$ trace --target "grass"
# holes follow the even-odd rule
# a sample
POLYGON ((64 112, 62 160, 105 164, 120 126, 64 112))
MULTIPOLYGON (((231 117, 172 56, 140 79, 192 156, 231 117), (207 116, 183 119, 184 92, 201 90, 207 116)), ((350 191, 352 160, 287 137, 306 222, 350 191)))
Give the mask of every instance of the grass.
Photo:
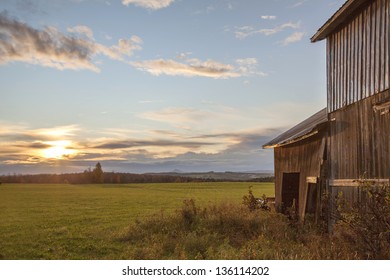
POLYGON ((243 196, 247 193, 249 186, 253 186, 254 195, 260 197, 263 193, 269 196, 273 196, 274 183, 178 183, 176 184, 137 184, 115 185, 86 185, 4 184, 0 186, 0 259, 118 259, 131 257, 130 253, 135 246, 128 242, 123 242, 123 234, 128 231, 128 227, 136 221, 148 221, 157 215, 171 215, 180 207, 185 199, 195 199, 199 207, 205 207, 209 205, 224 203, 240 204, 243 196))

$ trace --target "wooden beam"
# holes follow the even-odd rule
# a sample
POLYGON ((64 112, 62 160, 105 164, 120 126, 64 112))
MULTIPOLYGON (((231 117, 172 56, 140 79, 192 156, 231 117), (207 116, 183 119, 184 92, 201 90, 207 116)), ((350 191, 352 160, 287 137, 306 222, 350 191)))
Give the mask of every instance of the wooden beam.
POLYGON ((372 184, 376 185, 383 184, 390 184, 390 179, 334 179, 328 181, 330 187, 357 187, 361 186, 365 184, 372 184))
POLYGON ((306 183, 310 183, 315 184, 318 182, 318 178, 316 177, 306 177, 306 183))
POLYGON ((390 101, 387 101, 379 104, 375 104, 373 107, 374 112, 376 112, 380 111, 380 114, 383 115, 387 113, 389 113, 390 109, 390 101))

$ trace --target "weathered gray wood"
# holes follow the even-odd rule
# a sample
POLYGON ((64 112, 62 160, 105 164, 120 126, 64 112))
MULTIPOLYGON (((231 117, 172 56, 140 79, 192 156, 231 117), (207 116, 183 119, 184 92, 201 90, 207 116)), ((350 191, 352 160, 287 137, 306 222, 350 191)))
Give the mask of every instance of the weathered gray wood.
POLYGON ((329 123, 329 142, 328 146, 329 154, 329 179, 359 178, 390 178, 390 113, 380 113, 389 106, 390 94, 390 89, 355 103, 342 109, 330 113, 329 119, 336 119, 329 123))
POLYGON ((304 218, 307 195, 307 178, 313 177, 317 179, 321 174, 321 167, 323 160, 326 139, 326 135, 325 131, 321 131, 321 132, 309 138, 293 144, 274 148, 275 178, 275 203, 277 208, 281 205, 283 178, 283 173, 300 173, 299 192, 299 214, 302 219, 304 218))
POLYGON ((389 0, 377 0, 371 2, 367 7, 359 12, 353 19, 345 23, 337 32, 330 34, 328 38, 329 42, 327 50, 328 71, 328 111, 332 112, 388 89, 390 84, 389 67, 389 0))
POLYGON ((336 179, 332 180, 329 180, 329 186, 334 187, 359 187, 366 184, 381 185, 389 185, 390 181, 389 179, 336 179))

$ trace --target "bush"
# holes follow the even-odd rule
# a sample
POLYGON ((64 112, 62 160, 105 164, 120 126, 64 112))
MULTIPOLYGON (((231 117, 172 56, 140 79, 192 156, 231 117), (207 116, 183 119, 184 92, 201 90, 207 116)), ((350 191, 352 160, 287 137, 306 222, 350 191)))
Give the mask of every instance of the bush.
POLYGON ((336 225, 334 231, 335 235, 349 243, 363 258, 370 259, 390 259, 390 190, 389 186, 378 186, 366 185, 360 187, 360 200, 351 207, 341 198, 338 202, 338 213, 339 221, 336 225))
POLYGON ((269 208, 267 201, 267 198, 265 194, 262 195, 262 198, 258 198, 254 197, 252 190, 252 187, 249 187, 248 194, 248 195, 243 196, 243 205, 244 205, 251 211, 253 211, 257 209, 268 210, 270 210, 270 206, 269 208))

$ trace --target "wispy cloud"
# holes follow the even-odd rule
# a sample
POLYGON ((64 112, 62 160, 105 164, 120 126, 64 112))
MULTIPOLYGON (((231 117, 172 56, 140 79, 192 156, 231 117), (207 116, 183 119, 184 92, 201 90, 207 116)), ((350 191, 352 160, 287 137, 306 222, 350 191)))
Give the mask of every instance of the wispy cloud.
POLYGON ((100 55, 110 59, 125 62, 140 70, 156 76, 162 75, 192 77, 205 77, 217 79, 233 78, 257 74, 265 77, 265 73, 256 70, 257 61, 250 59, 237 60, 237 65, 226 64, 211 59, 203 60, 196 58, 189 58, 188 53, 180 55, 177 59, 163 59, 136 61, 128 61, 135 51, 141 50, 143 42, 139 36, 133 36, 128 39, 120 39, 116 45, 106 46, 95 41, 93 32, 89 27, 81 25, 68 28, 68 33, 64 34, 53 27, 49 27, 39 30, 17 20, 10 18, 6 12, 1 12, 0 17, 0 64, 7 64, 11 62, 21 62, 59 69, 88 70, 99 72, 98 62, 93 60, 100 55))
POLYGON ((268 74, 264 72, 258 70, 258 62, 256 58, 245 58, 241 59, 237 59, 236 62, 238 66, 238 72, 241 73, 242 76, 250 76, 254 75, 263 77, 268 76, 268 74))
POLYGON ((157 76, 161 75, 178 76, 192 77, 196 76, 213 78, 217 79, 224 78, 230 78, 239 77, 240 73, 235 72, 234 66, 228 64, 224 64, 213 60, 202 61, 198 59, 193 59, 185 63, 176 61, 171 59, 158 59, 156 60, 151 60, 135 62, 130 62, 130 64, 140 70, 148 72, 153 75, 157 76))
POLYGON ((172 4, 175 0, 122 0, 122 4, 127 6, 131 4, 133 4, 140 7, 152 10, 156 10, 160 9, 165 8, 172 4))
POLYGON ((129 63, 138 69, 149 73, 156 76, 165 75, 173 76, 196 77, 194 76, 218 79, 225 79, 253 75, 266 76, 266 73, 257 70, 258 64, 255 58, 236 59, 236 65, 226 64, 209 59, 204 61, 196 58, 188 58, 186 54, 183 54, 178 57, 180 60, 164 59, 151 60, 135 62, 131 62, 129 63))
POLYGON ((203 110, 191 108, 179 107, 170 107, 157 111, 149 111, 139 114, 140 118, 158 122, 161 122, 170 124, 177 128, 186 129, 190 129, 194 125, 209 119, 213 119, 213 115, 216 113, 208 110, 203 110))
POLYGON ((295 32, 283 40, 282 45, 289 45, 289 44, 301 41, 305 35, 305 33, 303 32, 295 32))
POLYGON ((300 0, 291 6, 293 7, 291 8, 295 8, 301 6, 306 2, 309 0, 300 0))
POLYGON ((99 72, 100 70, 93 61, 93 58, 98 55, 103 55, 112 59, 122 61, 126 58, 131 56, 135 50, 140 50, 142 41, 139 37, 134 36, 129 39, 123 39, 119 40, 117 45, 107 47, 96 42, 93 37, 93 33, 91 29, 85 26, 76 26, 68 29, 69 34, 65 34, 52 27, 47 27, 41 30, 32 27, 15 19, 11 19, 5 11, 0 13, 0 64, 5 64, 16 61, 32 64, 55 68, 61 70, 67 69, 78 70, 85 69, 99 72))
POLYGON ((254 27, 250 26, 244 26, 236 28, 235 33, 236 38, 240 39, 244 39, 250 36, 256 35, 257 34, 261 34, 267 36, 273 35, 283 31, 283 30, 288 29, 296 29, 300 28, 300 22, 292 23, 294 22, 289 22, 273 27, 275 28, 269 28, 255 29, 254 27))
POLYGON ((262 14, 261 19, 268 20, 275 20, 277 17, 273 15, 263 15, 262 14))

